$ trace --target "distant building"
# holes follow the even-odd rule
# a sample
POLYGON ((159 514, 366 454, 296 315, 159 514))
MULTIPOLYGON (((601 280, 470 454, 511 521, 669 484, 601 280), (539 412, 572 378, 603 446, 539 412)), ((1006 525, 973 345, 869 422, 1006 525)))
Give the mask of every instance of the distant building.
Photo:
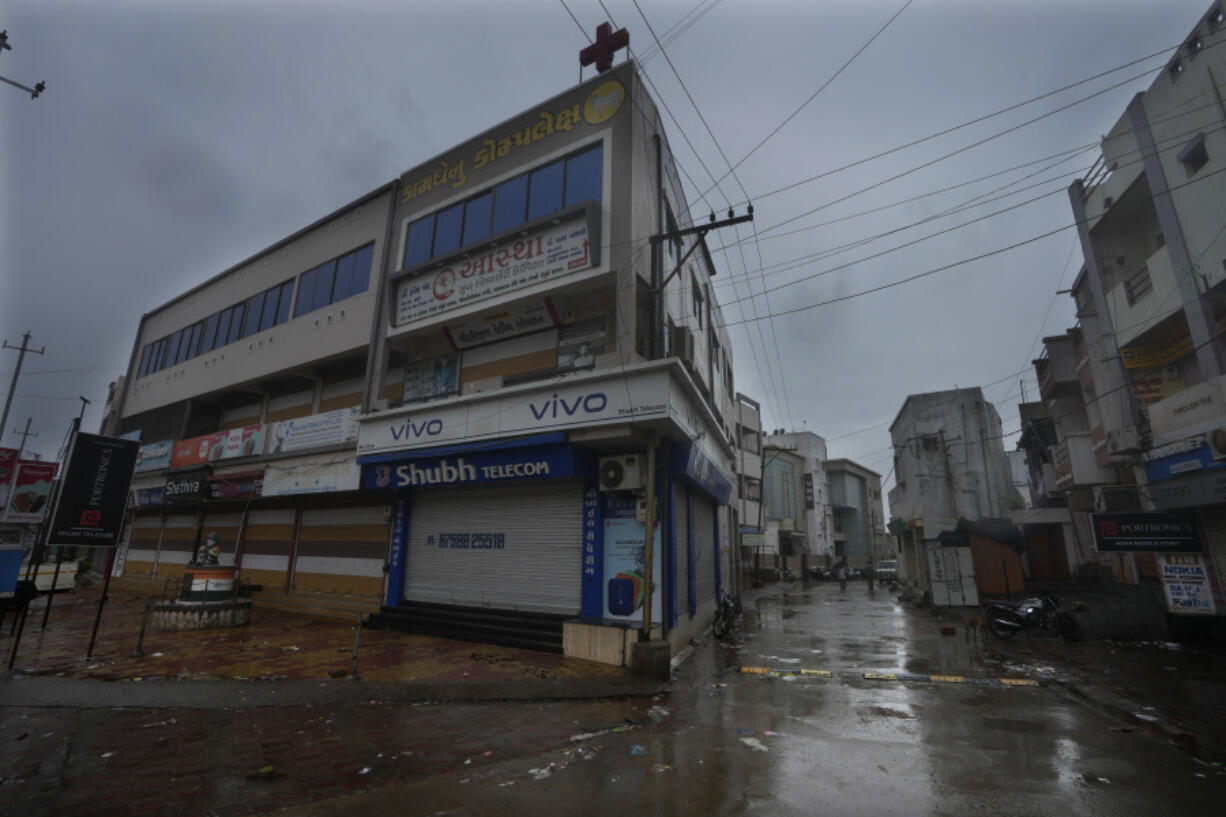
POLYGON ((890 428, 894 451, 895 488, 890 492, 891 530, 898 539, 899 578, 931 595, 935 603, 977 604, 976 582, 992 581, 1000 563, 986 558, 978 570, 973 562, 965 522, 1008 524, 1009 510, 1021 503, 1014 489, 1010 465, 1004 451, 1002 422, 995 408, 985 400, 982 390, 977 387, 908 396, 890 428), (948 598, 949 587, 957 587, 956 600, 948 598))
POLYGON ((880 540, 885 524, 881 480, 881 475, 848 459, 832 459, 823 463, 830 515, 833 541, 833 558, 835 562, 843 561, 851 568, 870 567, 883 558, 894 558, 893 548, 882 548, 880 540))

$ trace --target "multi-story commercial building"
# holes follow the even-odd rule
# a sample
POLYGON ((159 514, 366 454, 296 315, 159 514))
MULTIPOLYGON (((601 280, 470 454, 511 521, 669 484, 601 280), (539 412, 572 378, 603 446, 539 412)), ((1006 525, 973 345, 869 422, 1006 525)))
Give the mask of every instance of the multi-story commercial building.
POLYGON ((825 439, 810 432, 786 432, 780 430, 768 435, 764 452, 763 477, 763 518, 764 550, 768 563, 759 562, 764 567, 788 567, 799 573, 814 564, 829 565, 834 557, 835 543, 826 475, 823 469, 827 454, 825 439))
POLYGON ((761 554, 765 547, 762 510, 763 486, 763 439, 760 403, 739 392, 736 394, 737 408, 737 427, 736 431, 737 449, 737 516, 740 539, 739 561, 741 574, 752 571, 755 563, 755 554, 761 554))
MULTIPOLYGON (((1226 347, 1221 336, 1226 320, 1226 236, 1220 215, 1226 205, 1226 187, 1220 174, 1226 154, 1226 111, 1219 83, 1226 70, 1226 9, 1215 1, 1147 89, 1136 95, 1102 142, 1102 155, 1092 172, 1069 188, 1085 264, 1073 288, 1079 324, 1065 335, 1046 339, 1046 355, 1036 363, 1046 410, 1030 407, 1029 436, 1024 437, 1038 498, 1068 505, 1069 519, 1048 524, 1073 525, 1064 542, 1070 566, 1095 561, 1108 565, 1120 581, 1159 579, 1162 570, 1153 549, 1096 553, 1089 512, 1165 512, 1168 518, 1195 518, 1202 545, 1199 553, 1188 553, 1207 574, 1218 611, 1224 602, 1220 570, 1226 566, 1226 477, 1226 424, 1226 347)), ((1206 591, 1200 611, 1213 612, 1206 591)))
POLYGON ((115 412, 117 432, 139 432, 145 444, 136 487, 140 505, 121 572, 158 582, 177 576, 202 537, 216 530, 223 539, 223 561, 239 566, 243 582, 260 585, 256 604, 372 611, 423 630, 473 625, 474 633, 565 649, 570 654, 622 663, 640 634, 682 646, 709 621, 729 571, 737 531, 728 508, 736 465, 735 430, 744 418, 734 397, 731 348, 709 280, 715 271, 702 236, 718 224, 693 226, 659 115, 633 64, 625 63, 480 133, 145 315, 115 412))

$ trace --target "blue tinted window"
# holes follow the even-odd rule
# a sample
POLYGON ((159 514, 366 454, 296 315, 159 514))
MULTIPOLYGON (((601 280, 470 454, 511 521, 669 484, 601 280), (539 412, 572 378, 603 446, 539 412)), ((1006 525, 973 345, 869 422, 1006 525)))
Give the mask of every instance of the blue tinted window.
POLYGON ((494 192, 494 210, 492 228, 492 233, 496 234, 520 225, 525 221, 527 186, 527 176, 521 176, 510 180, 498 186, 494 192))
POLYGON ((484 239, 490 234, 490 222, 493 194, 490 192, 469 201, 465 206, 463 241, 465 245, 484 239))
POLYGON ((432 257, 436 257, 455 249, 460 246, 461 228, 463 213, 463 204, 458 204, 437 213, 432 257))
POLYGON ((229 335, 234 309, 232 307, 221 311, 219 318, 215 348, 219 348, 229 343, 229 335))
POLYGON ((246 305, 245 319, 242 328, 242 332, 240 337, 246 337, 258 331, 260 318, 264 297, 264 293, 262 292, 252 296, 247 300, 246 305))
POLYGON ((411 267, 428 260, 431 256, 431 244, 434 228, 434 219, 432 215, 409 225, 405 249, 403 268, 411 267))
POLYGON ((148 369, 148 373, 153 373, 161 369, 161 364, 164 347, 164 339, 160 339, 154 343, 151 351, 148 369))
POLYGON ((351 294, 358 294, 367 290, 369 283, 369 279, 373 258, 373 243, 360 249, 355 252, 354 272, 351 287, 351 294))
POLYGON ((354 254, 350 253, 338 259, 336 266, 336 276, 331 299, 333 303, 347 298, 351 293, 351 287, 353 274, 354 254))
POLYGON ((234 342, 242 337, 242 329, 244 312, 246 305, 244 302, 232 307, 232 316, 231 323, 228 335, 228 342, 234 342))
POLYGON ((318 269, 312 269, 300 276, 298 293, 295 310, 295 317, 308 313, 313 309, 315 285, 318 269))
POLYGON ((183 346, 180 356, 180 360, 187 360, 196 356, 201 333, 202 333, 202 324, 198 323, 190 327, 187 343, 183 346))
POLYGON ((602 174, 602 148, 598 146, 590 150, 572 157, 566 160, 565 207, 590 199, 601 202, 602 174))
POLYGON ((325 307, 331 303, 331 296, 336 264, 332 261, 318 268, 316 272, 315 291, 313 301, 312 310, 325 307))
POLYGON ((175 332, 170 336, 167 348, 165 366, 173 366, 177 361, 177 357, 183 331, 181 330, 175 332))
POLYGON ((527 220, 531 221, 549 214, 561 208, 563 197, 563 179, 564 163, 559 161, 533 171, 530 175, 530 182, 527 220))
POLYGON ((216 346, 216 339, 220 313, 215 313, 206 320, 204 331, 200 347, 200 353, 206 353, 212 351, 216 346))
POLYGON ((285 322, 289 318, 290 306, 295 282, 291 279, 281 285, 280 290, 279 303, 276 321, 278 325, 285 322))
POLYGON ((138 378, 146 375, 148 366, 148 363, 151 356, 152 344, 147 344, 143 349, 141 359, 138 368, 138 378))
POLYGON ((262 313, 259 326, 260 331, 266 330, 275 326, 275 320, 278 309, 279 287, 268 289, 264 294, 264 299, 262 313))

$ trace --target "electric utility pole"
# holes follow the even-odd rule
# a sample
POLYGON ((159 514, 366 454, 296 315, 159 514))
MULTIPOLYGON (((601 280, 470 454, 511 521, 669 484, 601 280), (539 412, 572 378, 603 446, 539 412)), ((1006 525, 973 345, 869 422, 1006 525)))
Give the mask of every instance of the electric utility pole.
POLYGON ((39 437, 38 433, 29 431, 30 426, 33 418, 28 416, 24 431, 14 432, 22 437, 22 441, 18 453, 17 460, 20 460, 24 451, 27 441, 29 437, 39 437))
POLYGON ((26 352, 33 352, 40 355, 44 353, 46 347, 36 350, 29 348, 28 343, 32 333, 28 331, 22 336, 22 343, 21 347, 10 346, 5 339, 1 348, 6 349, 13 349, 19 351, 19 356, 3 411, 0 417, 0 440, 2 440, 13 397, 15 393, 17 383, 26 352))
MULTIPOLYGON (((31 94, 31 99, 36 99, 45 89, 45 82, 40 81, 32 88, 2 76, 0 76, 1 81, 25 91, 31 94)), ((9 45, 7 31, 0 31, 0 54, 7 50, 12 50, 12 47, 9 45)))

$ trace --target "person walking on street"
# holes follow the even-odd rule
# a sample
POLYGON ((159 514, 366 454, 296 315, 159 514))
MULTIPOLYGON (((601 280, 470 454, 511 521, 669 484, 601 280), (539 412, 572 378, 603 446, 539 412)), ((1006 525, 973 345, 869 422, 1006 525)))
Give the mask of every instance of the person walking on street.
POLYGON ((845 564, 839 566, 838 576, 840 587, 840 591, 842 592, 846 590, 848 573, 845 564))
POLYGON ((866 569, 866 578, 869 592, 871 593, 874 588, 874 579, 875 581, 874 570, 870 564, 866 569))

